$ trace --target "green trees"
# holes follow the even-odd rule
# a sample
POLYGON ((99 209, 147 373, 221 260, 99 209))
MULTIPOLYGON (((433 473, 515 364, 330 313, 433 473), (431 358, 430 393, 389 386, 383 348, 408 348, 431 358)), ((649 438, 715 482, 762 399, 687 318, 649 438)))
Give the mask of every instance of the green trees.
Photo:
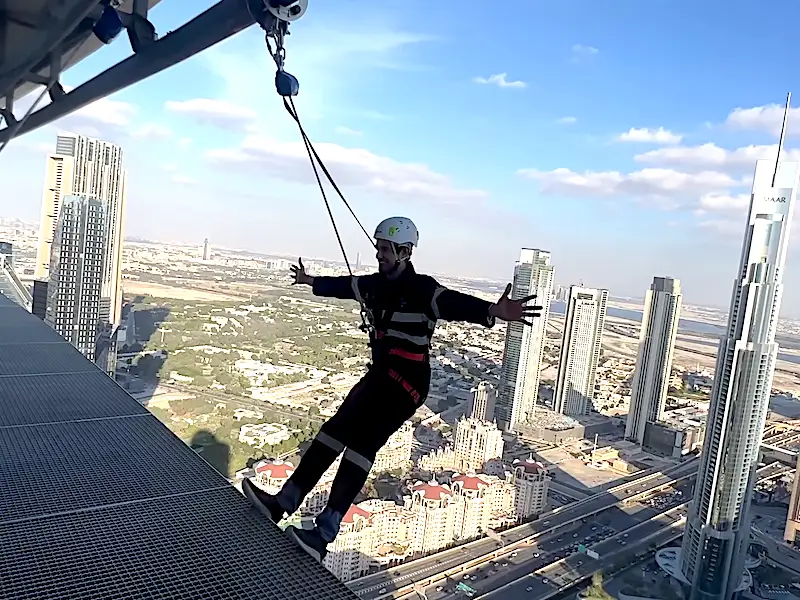
POLYGON ((586 600, 615 600, 614 596, 606 592, 603 586, 603 577, 602 572, 598 571, 593 574, 591 585, 582 593, 582 597, 586 600))

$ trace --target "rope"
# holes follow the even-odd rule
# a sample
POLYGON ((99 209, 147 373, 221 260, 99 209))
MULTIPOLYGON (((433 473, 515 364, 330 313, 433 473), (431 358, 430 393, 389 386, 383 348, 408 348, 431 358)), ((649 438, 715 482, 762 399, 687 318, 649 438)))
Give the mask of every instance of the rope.
MULTIPOLYGON (((322 160, 304 129, 291 96, 297 93, 297 89, 282 92, 278 83, 278 76, 282 74, 288 75, 283 69, 285 54, 282 41, 286 33, 284 23, 282 30, 279 26, 275 32, 261 24, 267 33, 265 39, 268 50, 277 67, 276 80, 276 86, 282 98, 285 109, 298 126, 316 181, 324 202, 340 249, 349 274, 353 278, 354 274, 329 201, 319 171, 321 170, 335 191, 370 242, 375 247, 372 237, 363 225, 338 186, 322 160), (271 36, 276 36, 276 50, 272 49, 271 36)), ((372 314, 365 304, 362 298, 357 298, 360 305, 360 314, 362 322, 361 329, 370 334, 374 331, 374 319, 372 314)))
MULTIPOLYGON (((327 211, 339 246, 350 277, 354 277, 347 253, 319 173, 318 165, 351 213, 372 244, 372 239, 357 217, 338 187, 322 161, 304 130, 291 97, 287 100, 284 96, 284 105, 286 109, 298 125, 315 178, 327 211)), ((362 323, 361 329, 369 334, 374 327, 372 314, 361 298, 358 298, 362 323)))
POLYGON ((304 130, 300 121, 292 97, 287 98, 283 98, 285 108, 298 125, 301 134, 306 144, 307 150, 310 149, 309 157, 313 163, 315 159, 331 185, 370 242, 370 244, 374 246, 372 238, 341 191, 311 142, 304 130), (312 153, 314 158, 310 158, 312 153))

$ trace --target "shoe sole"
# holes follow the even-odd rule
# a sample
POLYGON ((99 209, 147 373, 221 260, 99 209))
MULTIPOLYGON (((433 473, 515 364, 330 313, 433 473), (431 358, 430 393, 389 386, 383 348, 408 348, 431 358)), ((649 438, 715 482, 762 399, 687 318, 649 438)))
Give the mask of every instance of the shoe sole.
POLYGON ((252 506, 256 508, 273 523, 276 523, 269 509, 262 503, 253 490, 254 484, 250 483, 249 480, 244 480, 248 483, 243 482, 242 487, 245 496, 252 506))
POLYGON ((302 541, 302 540, 296 533, 296 529, 293 527, 289 527, 284 531, 290 539, 313 558, 318 562, 322 563, 322 557, 320 552, 302 541))

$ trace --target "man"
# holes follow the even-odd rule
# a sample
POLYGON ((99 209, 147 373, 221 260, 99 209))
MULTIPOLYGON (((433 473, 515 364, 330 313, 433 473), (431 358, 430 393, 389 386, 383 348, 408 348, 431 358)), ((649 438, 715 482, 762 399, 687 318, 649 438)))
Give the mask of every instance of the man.
POLYGON ((464 321, 492 327, 497 319, 531 324, 530 319, 540 316, 541 306, 525 306, 535 295, 512 301, 510 283, 496 304, 443 287, 433 278, 416 272, 410 260, 413 248, 418 246, 418 232, 411 219, 393 217, 380 222, 375 232, 378 272, 367 276, 315 277, 307 274, 301 260, 292 269, 296 284, 311 285, 314 295, 359 301, 368 325, 372 358, 367 372, 350 392, 335 415, 324 423, 293 474, 277 495, 269 495, 246 479, 243 483, 243 491, 251 503, 275 523, 297 510, 307 495, 340 453, 345 452, 332 486, 327 506, 316 518, 314 529, 308 530, 289 527, 285 531, 297 544, 319 561, 324 558, 327 546, 338 534, 341 521, 365 483, 377 452, 403 423, 412 416, 428 395, 430 380, 429 355, 431 340, 437 320, 464 321))

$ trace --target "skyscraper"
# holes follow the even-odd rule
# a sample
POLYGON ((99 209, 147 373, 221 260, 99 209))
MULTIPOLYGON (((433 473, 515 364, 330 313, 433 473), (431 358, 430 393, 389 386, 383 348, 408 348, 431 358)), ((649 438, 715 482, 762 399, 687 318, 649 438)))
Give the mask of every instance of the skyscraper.
POLYGON ((95 361, 100 332, 106 322, 103 313, 109 309, 101 299, 105 267, 108 226, 108 204, 98 199, 69 195, 61 199, 55 236, 52 244, 51 261, 47 290, 48 296, 45 321, 90 360, 95 361))
POLYGON ((493 421, 495 414, 495 407, 497 394, 496 390, 490 383, 482 381, 476 387, 471 389, 472 397, 470 417, 484 421, 493 421))
POLYGON ((646 422, 661 420, 666 400, 682 299, 680 284, 675 278, 655 277, 646 297, 641 328, 637 360, 631 391, 631 398, 625 437, 642 444, 646 422))
POLYGON ((588 414, 594 394, 597 367, 600 355, 602 334, 605 321, 608 290, 571 286, 567 305, 554 401, 554 407, 557 412, 572 416, 588 414))
POLYGON ((203 261, 207 261, 210 259, 211 253, 210 247, 210 243, 208 238, 205 238, 204 241, 202 253, 202 259, 203 261))
POLYGON ((782 279, 800 171, 800 162, 780 162, 776 172, 774 161, 758 160, 756 167, 741 259, 734 284, 726 333, 720 341, 703 450, 694 499, 689 512, 680 558, 682 575, 692 584, 692 600, 728 600, 747 583, 748 578, 742 578, 750 528, 748 515, 778 349, 775 336, 783 288, 782 279))
POLYGON ((118 326, 120 320, 122 303, 121 282, 121 266, 124 208, 126 193, 126 173, 123 167, 123 153, 120 147, 111 143, 71 133, 59 133, 56 142, 56 152, 47 156, 35 275, 36 279, 48 279, 51 262, 51 248, 56 232, 60 208, 65 198, 72 195, 99 200, 107 205, 105 210, 107 230, 102 291, 104 319, 118 326))
POLYGON ((507 329, 498 399, 496 405, 496 415, 499 426, 505 430, 512 430, 527 419, 534 410, 538 392, 541 363, 543 355, 547 321, 549 316, 554 277, 554 269, 550 264, 551 253, 542 250, 522 248, 519 261, 515 265, 511 297, 517 299, 533 294, 537 295, 536 303, 543 307, 541 317, 535 320, 532 326, 526 326, 520 323, 508 323, 507 329))

